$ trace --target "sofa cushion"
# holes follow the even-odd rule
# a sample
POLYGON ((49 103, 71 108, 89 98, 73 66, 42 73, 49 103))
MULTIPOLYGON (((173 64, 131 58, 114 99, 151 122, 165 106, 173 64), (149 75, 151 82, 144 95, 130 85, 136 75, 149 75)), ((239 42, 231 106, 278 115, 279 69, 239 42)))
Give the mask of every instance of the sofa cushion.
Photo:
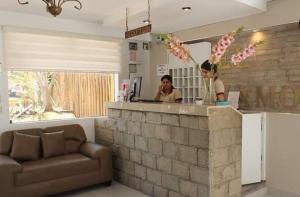
POLYGON ((81 142, 80 141, 71 139, 67 139, 66 141, 65 139, 65 147, 67 155, 69 153, 79 153, 80 145, 83 143, 81 142))
POLYGON ((0 133, 0 154, 10 155, 8 154, 10 154, 13 142, 13 133, 16 132, 29 135, 40 136, 40 134, 44 131, 41 129, 24 129, 26 130, 9 131, 5 131, 7 132, 0 133))
POLYGON ((46 158, 57 156, 59 156, 65 154, 65 144, 64 135, 64 131, 58 131, 60 132, 46 133, 42 133, 41 137, 42 139, 43 153, 43 157, 46 158))
POLYGON ((35 161, 31 161, 22 163, 23 171, 24 172, 16 174, 16 178, 15 178, 17 186, 22 186, 35 183, 56 179, 87 173, 99 170, 100 168, 99 164, 99 160, 93 160, 81 154, 77 153, 78 154, 71 154, 45 159, 35 161))
POLYGON ((71 124, 73 125, 66 125, 51 127, 45 129, 45 133, 51 133, 59 131, 64 131, 65 143, 66 153, 78 153, 80 148, 80 145, 86 142, 86 137, 84 129, 80 125, 76 124, 71 124))
POLYGON ((79 125, 78 124, 75 124, 71 125, 65 125, 61 126, 51 127, 45 129, 45 133, 49 133, 61 131, 64 131, 64 135, 66 140, 69 139, 77 140, 81 142, 82 143, 86 142, 86 137, 84 129, 79 125))
POLYGON ((18 160, 24 161, 29 160, 35 160, 39 159, 40 147, 40 137, 38 136, 28 135, 16 132, 14 132, 13 139, 13 143, 12 150, 10 155, 13 159, 18 160))

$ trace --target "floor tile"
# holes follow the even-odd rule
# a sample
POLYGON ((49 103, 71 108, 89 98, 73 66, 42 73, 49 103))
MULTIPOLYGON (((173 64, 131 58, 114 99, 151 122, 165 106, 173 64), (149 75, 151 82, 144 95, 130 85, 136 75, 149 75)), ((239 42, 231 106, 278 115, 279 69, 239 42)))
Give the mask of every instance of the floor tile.
POLYGON ((90 187, 83 189, 63 193, 63 194, 51 196, 54 197, 148 197, 148 196, 138 191, 132 189, 117 182, 113 182, 113 184, 109 187, 107 187, 99 185, 90 187))

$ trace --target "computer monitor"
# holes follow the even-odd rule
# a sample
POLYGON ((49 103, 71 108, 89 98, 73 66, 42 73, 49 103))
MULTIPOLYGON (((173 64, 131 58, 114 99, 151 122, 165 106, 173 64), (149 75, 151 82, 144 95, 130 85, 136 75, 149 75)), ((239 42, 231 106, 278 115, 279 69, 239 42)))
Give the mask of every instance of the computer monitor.
POLYGON ((142 77, 131 77, 130 80, 129 93, 130 91, 130 101, 132 101, 134 97, 140 97, 141 87, 142 77))

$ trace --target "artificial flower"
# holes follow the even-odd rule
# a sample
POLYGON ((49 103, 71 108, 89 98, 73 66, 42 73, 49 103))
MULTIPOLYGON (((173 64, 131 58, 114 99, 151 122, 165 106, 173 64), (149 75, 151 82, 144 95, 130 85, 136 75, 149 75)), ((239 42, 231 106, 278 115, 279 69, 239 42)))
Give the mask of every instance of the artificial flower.
POLYGON ((180 59, 186 63, 187 63, 191 60, 195 61, 194 60, 191 56, 190 53, 190 51, 186 45, 181 41, 175 37, 167 34, 163 34, 162 36, 164 39, 165 44, 167 47, 169 52, 180 59))
POLYGON ((219 63, 219 62, 226 51, 235 40, 235 37, 242 32, 244 28, 242 26, 235 31, 233 31, 222 36, 220 40, 218 41, 216 45, 213 46, 212 50, 212 54, 210 58, 209 59, 210 63, 215 64, 219 63))
POLYGON ((256 48, 264 42, 260 41, 258 42, 252 43, 248 44, 248 45, 244 50, 232 55, 231 60, 231 62, 235 65, 239 64, 240 63, 249 57, 254 55, 256 51, 256 48))

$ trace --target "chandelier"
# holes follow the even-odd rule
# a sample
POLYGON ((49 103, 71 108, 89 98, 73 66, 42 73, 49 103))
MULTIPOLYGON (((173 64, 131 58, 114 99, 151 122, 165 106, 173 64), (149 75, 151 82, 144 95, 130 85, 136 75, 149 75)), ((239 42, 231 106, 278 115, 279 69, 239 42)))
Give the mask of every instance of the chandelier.
MULTIPOLYGON (((79 4, 73 7, 79 10, 82 8, 82 5, 80 1, 78 0, 42 0, 46 5, 47 6, 46 8, 49 13, 50 13, 55 17, 60 14, 61 14, 62 10, 62 5, 67 2, 72 2, 70 1, 76 2, 79 4)), ((18 0, 18 3, 21 5, 25 5, 30 3, 28 1, 22 2, 20 1, 22 0, 18 0)))

